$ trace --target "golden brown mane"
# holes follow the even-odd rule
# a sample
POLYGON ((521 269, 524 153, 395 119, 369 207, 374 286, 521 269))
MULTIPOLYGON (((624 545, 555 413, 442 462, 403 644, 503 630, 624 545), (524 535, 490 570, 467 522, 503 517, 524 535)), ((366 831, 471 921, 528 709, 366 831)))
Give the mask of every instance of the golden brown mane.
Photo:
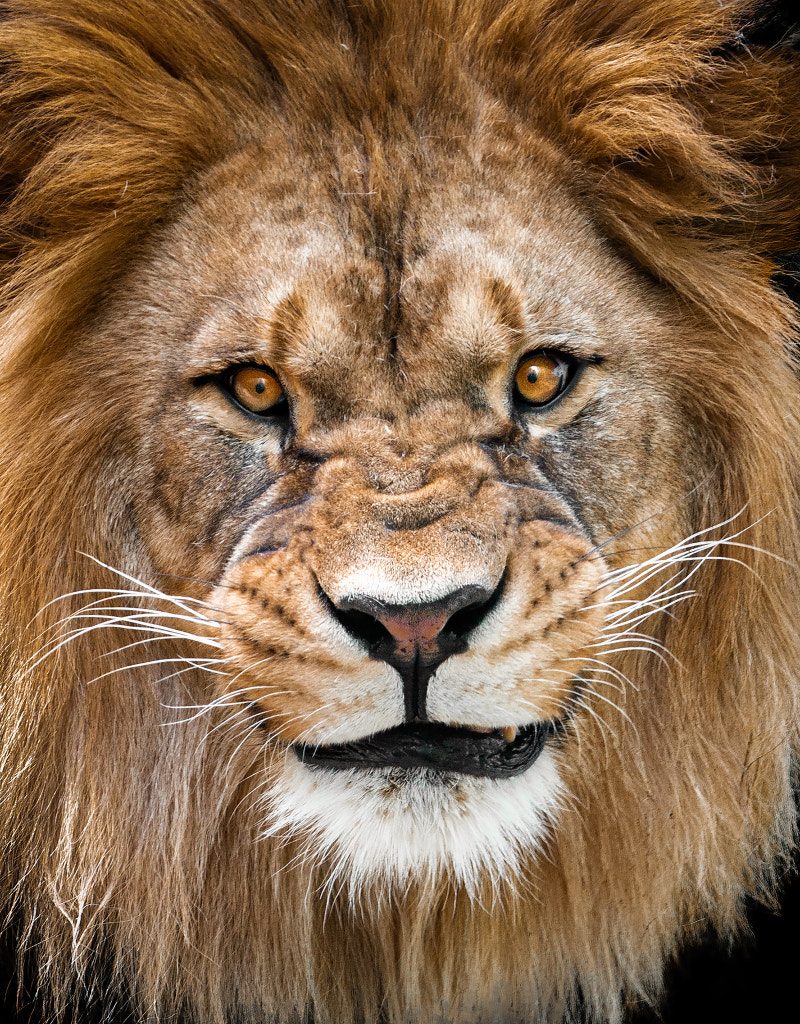
MULTIPOLYGON (((4 838, 1 905, 50 1011, 63 1014, 80 989, 113 1013, 113 999, 129 997, 143 1020, 184 1012, 203 1022, 259 1012, 283 1021, 312 1007, 319 1022, 492 1019, 512 1002, 521 1019, 557 1019, 580 1010, 618 1021, 629 998, 658 999, 665 959, 710 926, 726 936, 738 931, 746 894, 768 901, 795 840, 791 766, 798 746, 800 391, 790 368, 796 313, 772 282, 780 254, 800 249, 800 69, 784 49, 739 45, 755 4, 709 0, 396 0, 222 0, 5 0, 0 23, 2 142, 0 397, 0 833, 4 838), (181 711, 208 684, 201 672, 165 681, 158 666, 121 672, 140 657, 92 631, 39 658, 63 618, 88 603, 82 592, 121 585, 98 562, 167 590, 137 546, 141 495, 129 497, 117 457, 135 445, 118 416, 119 395, 86 338, 102 343, 111 313, 146 317, 125 307, 126 274, 158 249, 163 232, 191 206, 205 177, 273 130, 313 149, 354 129, 400 142, 411 166, 424 158, 420 136, 456 137, 473 130, 478 107, 521 122, 563 159, 596 231, 672 303, 683 343, 668 354, 676 410, 692 460, 685 516, 700 540, 746 532, 692 582, 699 596, 647 628, 673 655, 662 662, 640 649, 618 654, 616 669, 639 683, 598 721, 589 716, 562 774, 568 800, 545 850, 516 886, 490 883, 474 897, 447 876, 365 894, 357 906, 326 884, 325 864, 304 864, 292 843, 256 842, 261 823, 251 756, 214 718, 181 711), (96 401, 86 404, 89 373, 97 373, 96 401), (73 377, 57 375, 74 348, 73 377)), ((376 162, 371 171, 378 229, 389 248, 403 174, 376 162)))

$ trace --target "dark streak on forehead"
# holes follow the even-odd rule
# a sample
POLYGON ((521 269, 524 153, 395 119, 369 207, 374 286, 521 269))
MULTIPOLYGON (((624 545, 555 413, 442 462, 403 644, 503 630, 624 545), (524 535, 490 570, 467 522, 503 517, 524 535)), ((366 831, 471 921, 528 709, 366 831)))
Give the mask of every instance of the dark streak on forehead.
POLYGON ((517 289, 507 282, 498 277, 494 277, 488 283, 488 296, 491 303, 497 311, 500 321, 507 331, 520 335, 525 331, 525 323, 523 311, 523 300, 517 289))
POLYGON ((288 355, 302 344, 306 328, 307 302, 300 290, 296 288, 276 303, 265 321, 265 333, 268 338, 271 356, 279 364, 287 359, 288 355))

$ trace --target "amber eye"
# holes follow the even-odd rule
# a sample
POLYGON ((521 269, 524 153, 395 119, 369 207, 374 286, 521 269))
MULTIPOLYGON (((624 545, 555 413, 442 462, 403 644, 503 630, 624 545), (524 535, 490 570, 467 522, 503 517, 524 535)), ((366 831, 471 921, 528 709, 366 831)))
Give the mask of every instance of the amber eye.
POLYGON ((264 414, 278 405, 284 397, 283 387, 271 371, 265 368, 247 366, 234 370, 231 374, 228 381, 230 391, 237 401, 247 410, 256 414, 264 414))
POLYGON ((566 389, 569 378, 570 362, 557 354, 544 351, 538 351, 526 355, 520 363, 515 376, 516 394, 528 404, 541 406, 550 402, 566 389))

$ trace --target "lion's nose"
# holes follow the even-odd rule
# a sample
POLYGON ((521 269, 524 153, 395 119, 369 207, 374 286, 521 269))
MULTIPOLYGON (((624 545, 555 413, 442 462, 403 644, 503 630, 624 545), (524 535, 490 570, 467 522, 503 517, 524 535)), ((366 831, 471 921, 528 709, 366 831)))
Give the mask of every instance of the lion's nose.
POLYGON ((414 604, 394 605, 385 603, 365 594, 348 596, 337 603, 340 620, 354 636, 372 646, 377 639, 388 639, 380 628, 390 635, 398 648, 409 648, 409 655, 413 654, 411 648, 424 647, 437 643, 445 630, 448 635, 461 637, 476 625, 492 597, 492 593, 481 586, 469 585, 461 587, 435 602, 414 604))
POLYGON ((388 604, 365 594, 352 595, 340 600, 334 607, 336 617, 352 636, 367 645, 371 656, 386 661, 398 669, 404 680, 406 712, 407 718, 425 720, 425 698, 428 680, 438 665, 449 657, 467 649, 466 634, 480 622, 493 604, 498 592, 476 585, 467 585, 459 588, 435 602, 397 605, 388 604))
POLYGON ((413 606, 406 606, 396 609, 375 611, 374 616, 396 640, 400 644, 425 644, 434 640, 440 634, 452 613, 446 611, 429 612, 424 605, 418 608, 413 606))

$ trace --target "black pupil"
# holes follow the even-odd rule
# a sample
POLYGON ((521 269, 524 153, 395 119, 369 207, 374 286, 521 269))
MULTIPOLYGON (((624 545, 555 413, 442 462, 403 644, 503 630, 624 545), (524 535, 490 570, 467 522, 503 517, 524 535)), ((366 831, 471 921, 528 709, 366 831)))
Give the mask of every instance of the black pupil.
POLYGON ((258 394, 262 394, 265 392, 266 388, 264 381, 260 380, 255 383, 255 392, 258 394))
POLYGON ((532 384, 538 381, 539 374, 539 370, 533 365, 529 370, 527 374, 527 381, 532 384))

